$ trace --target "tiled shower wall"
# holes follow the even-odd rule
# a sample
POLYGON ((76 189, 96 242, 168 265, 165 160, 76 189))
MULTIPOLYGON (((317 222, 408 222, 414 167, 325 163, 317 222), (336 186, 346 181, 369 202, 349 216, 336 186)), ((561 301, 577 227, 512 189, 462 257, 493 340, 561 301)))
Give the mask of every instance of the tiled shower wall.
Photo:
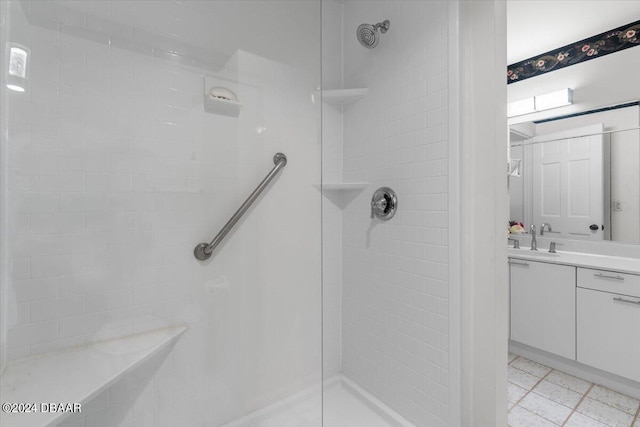
POLYGON ((428 1, 348 1, 344 5, 345 61, 345 87, 369 87, 369 94, 346 110, 344 117, 344 181, 366 181, 372 184, 345 208, 343 225, 343 372, 416 425, 435 427, 448 425, 448 228, 447 60, 448 2, 428 1), (399 207, 396 216, 387 222, 369 219, 371 193, 380 186, 389 186, 398 193, 399 207), (379 46, 371 50, 361 47, 355 39, 355 31, 359 24, 380 22, 388 18, 392 25, 387 33, 381 35, 379 46))
MULTIPOLYGON (((55 2, 11 2, 10 40, 31 48, 30 80, 27 94, 8 92, 8 163, 9 259, 12 271, 9 289, 8 342, 10 360, 58 349, 168 326, 186 325, 189 329, 170 354, 117 385, 97 398, 79 418, 69 420, 70 425, 138 426, 218 425, 317 383, 321 373, 320 193, 313 187, 320 179, 318 128, 319 108, 309 97, 319 82, 318 64, 301 64, 314 72, 301 73, 273 61, 238 50, 234 66, 223 75, 243 82, 233 87, 244 106, 238 119, 203 112, 203 75, 218 76, 219 72, 172 63, 143 43, 115 46, 101 32, 117 12, 127 16, 153 16, 171 30, 173 23, 209 29, 213 18, 196 14, 198 7, 217 7, 217 2, 113 2, 77 2, 88 9, 66 9, 59 22, 42 22, 49 12, 38 15, 38 7, 48 7, 55 2), (191 254, 196 243, 211 239, 273 165, 272 155, 280 150, 288 156, 289 164, 218 250, 212 262, 200 263, 191 254), (176 19, 162 7, 181 11, 176 19)), ((311 25, 302 58, 319 57, 318 2, 288 5, 290 13, 311 25)), ((151 34, 146 26, 159 23, 136 18, 119 36, 151 34)), ((277 26, 286 34, 287 24, 277 26)))

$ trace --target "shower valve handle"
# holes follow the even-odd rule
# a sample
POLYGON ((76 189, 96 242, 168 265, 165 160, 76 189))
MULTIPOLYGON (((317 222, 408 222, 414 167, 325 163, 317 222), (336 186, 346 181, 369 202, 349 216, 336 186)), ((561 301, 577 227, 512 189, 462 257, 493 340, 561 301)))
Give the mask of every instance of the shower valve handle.
POLYGON ((385 210, 387 205, 387 199, 383 197, 377 200, 373 199, 372 198, 371 205, 371 213, 370 218, 372 219, 374 218, 374 214, 375 212, 379 212, 384 213, 385 210))
POLYGON ((380 187, 373 195, 371 201, 371 220, 375 217, 382 220, 388 220, 393 217, 397 209, 397 195, 393 190, 387 187, 380 187))

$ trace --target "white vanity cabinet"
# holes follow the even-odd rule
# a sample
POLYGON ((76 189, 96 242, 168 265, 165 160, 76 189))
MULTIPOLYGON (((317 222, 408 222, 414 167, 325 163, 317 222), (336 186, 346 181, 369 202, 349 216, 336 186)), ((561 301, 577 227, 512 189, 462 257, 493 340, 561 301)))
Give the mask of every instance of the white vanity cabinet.
POLYGON ((577 361, 636 381, 640 381, 640 276, 585 268, 577 268, 577 361))
POLYGON ((510 306, 511 328, 510 336, 512 340, 567 358, 575 360, 576 352, 576 326, 575 319, 576 267, 511 258, 509 262, 510 266, 510 294, 511 302, 510 306))

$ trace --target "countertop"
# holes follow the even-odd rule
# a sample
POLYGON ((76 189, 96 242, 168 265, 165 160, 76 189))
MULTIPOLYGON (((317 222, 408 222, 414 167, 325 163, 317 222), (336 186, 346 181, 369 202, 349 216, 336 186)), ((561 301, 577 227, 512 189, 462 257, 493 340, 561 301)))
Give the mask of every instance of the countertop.
POLYGON ((514 249, 510 247, 507 254, 510 258, 551 263, 602 270, 615 271, 630 274, 640 275, 640 259, 601 255, 571 252, 566 252, 559 250, 554 254, 550 253, 545 249, 540 249, 537 251, 532 251, 528 248, 514 249))

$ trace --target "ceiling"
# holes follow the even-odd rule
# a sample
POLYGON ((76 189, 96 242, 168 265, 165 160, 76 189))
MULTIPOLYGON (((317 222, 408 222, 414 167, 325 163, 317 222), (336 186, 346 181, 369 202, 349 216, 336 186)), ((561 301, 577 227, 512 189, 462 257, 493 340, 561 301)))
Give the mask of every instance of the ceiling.
POLYGON ((640 20, 640 1, 630 0, 507 0, 507 60, 509 65, 531 57, 635 21, 640 20))

